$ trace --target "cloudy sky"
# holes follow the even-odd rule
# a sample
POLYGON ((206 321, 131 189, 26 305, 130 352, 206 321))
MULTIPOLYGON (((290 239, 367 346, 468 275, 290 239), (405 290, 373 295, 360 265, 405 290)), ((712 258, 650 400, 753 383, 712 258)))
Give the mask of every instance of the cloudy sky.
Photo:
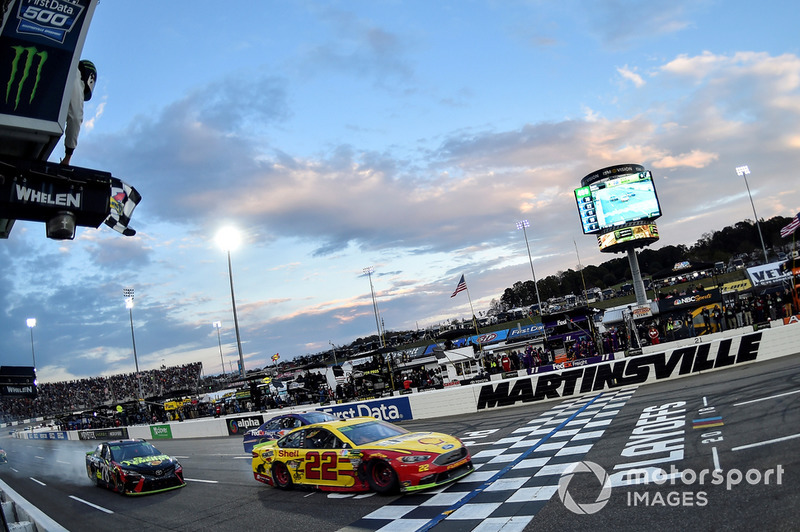
MULTIPOLYGON (((608 165, 639 162, 653 172, 664 215, 658 221, 661 239, 655 246, 693 243, 703 234, 753 216, 744 181, 734 170, 745 163, 758 216, 793 216, 800 208, 796 174, 800 159, 800 9, 786 1, 749 2, 728 0, 466 1, 213 2, 209 1, 101 0, 96 10, 82 55, 97 64, 99 79, 72 164, 109 171, 137 188, 144 198, 132 220, 138 235, 126 238, 108 228, 79 228, 75 241, 48 241, 42 224, 18 222, 8 240, 0 242, 0 349, 3 364, 30 365, 33 356, 27 318, 38 319, 33 332, 37 371, 42 383, 134 371, 129 313, 123 300, 123 287, 135 288, 134 330, 140 368, 202 361, 206 375, 222 371, 215 321, 220 321, 226 372, 238 361, 226 257, 213 238, 221 227, 232 224, 241 231, 242 243, 231 255, 245 364, 248 369, 265 366, 274 352, 286 359, 325 350, 377 332, 366 268, 370 266, 378 308, 387 330, 412 329, 471 314, 466 293, 449 298, 461 274, 465 274, 475 312, 485 311, 507 286, 531 276, 524 238, 514 222, 525 219, 538 278, 616 257, 598 252, 596 238, 582 233, 573 193, 583 176, 608 165)), ((63 156, 63 143, 50 157, 55 162, 63 156)))

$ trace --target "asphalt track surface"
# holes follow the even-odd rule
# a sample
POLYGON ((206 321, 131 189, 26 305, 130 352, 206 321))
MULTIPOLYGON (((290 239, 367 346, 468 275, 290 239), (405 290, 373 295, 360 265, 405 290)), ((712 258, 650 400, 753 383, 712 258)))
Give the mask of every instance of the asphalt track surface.
POLYGON ((610 392, 524 406, 432 420, 407 421, 401 425, 412 430, 433 430, 456 435, 466 442, 476 460, 477 471, 449 488, 419 495, 393 496, 338 494, 299 489, 283 492, 255 481, 238 437, 157 441, 157 448, 182 460, 188 485, 182 489, 141 497, 125 497, 92 485, 86 476, 84 454, 93 448, 92 442, 0 439, 10 463, 0 466, 0 479, 68 530, 120 531, 139 530, 280 530, 284 531, 383 530, 633 530, 796 530, 800 509, 800 355, 793 356, 624 390, 624 400, 611 399, 598 416, 580 420, 609 397, 610 392), (649 476, 649 483, 622 485, 623 472, 634 467, 661 467, 670 477, 649 476), (607 490, 602 490, 604 473, 612 476, 607 490), (569 465, 577 463, 586 465, 570 475, 569 465), (447 500, 443 506, 426 507, 433 500, 447 500), (538 470, 524 470, 524 464, 540 463, 538 470), (563 486, 563 496, 553 485, 563 486))

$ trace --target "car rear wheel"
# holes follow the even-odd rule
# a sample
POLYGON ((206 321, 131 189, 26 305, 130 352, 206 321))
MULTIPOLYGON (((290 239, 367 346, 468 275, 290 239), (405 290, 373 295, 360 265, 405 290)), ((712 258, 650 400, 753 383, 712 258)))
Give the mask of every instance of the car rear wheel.
POLYGON ((95 486, 98 486, 98 480, 96 471, 95 471, 93 466, 87 465, 87 473, 90 478, 92 482, 95 486))
POLYGON ((276 462, 272 467, 272 474, 275 485, 281 489, 287 490, 293 487, 291 476, 285 464, 281 462, 276 462))
POLYGON ((369 462, 366 469, 368 483, 371 489, 376 492, 382 494, 390 493, 396 491, 398 484, 398 478, 396 472, 386 461, 376 459, 369 462))

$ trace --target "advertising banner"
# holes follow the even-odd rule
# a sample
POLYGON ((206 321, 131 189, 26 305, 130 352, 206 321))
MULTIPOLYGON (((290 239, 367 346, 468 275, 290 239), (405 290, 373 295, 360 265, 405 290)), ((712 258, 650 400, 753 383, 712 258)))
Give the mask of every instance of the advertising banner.
POLYGON ((330 406, 316 409, 344 418, 350 418, 362 416, 370 416, 390 422, 413 419, 410 405, 407 397, 396 397, 369 401, 360 403, 330 406))
POLYGON ((125 439, 129 438, 128 429, 124 427, 120 428, 106 429, 99 429, 83 430, 79 431, 79 440, 110 440, 125 439))
POLYGON ((541 323, 538 323, 508 330, 508 336, 509 340, 516 340, 527 337, 532 336, 543 336, 544 332, 544 327, 541 323))
POLYGON ((251 416, 229 419, 227 421, 227 429, 229 435, 243 435, 247 430, 259 427, 264 421, 263 416, 259 415, 255 415, 251 416))
POLYGON ((170 425, 165 424, 163 425, 156 425, 150 426, 151 437, 154 439, 172 439, 171 429, 170 425))
POLYGON ((549 373, 527 377, 512 381, 508 380, 489 383, 481 387, 477 404, 478 411, 568 397, 591 392, 595 393, 627 386, 634 386, 647 382, 664 380, 709 370, 738 365, 758 360, 761 349, 762 332, 756 332, 739 337, 726 338, 714 343, 706 343, 681 347, 673 350, 631 357, 618 361, 578 367, 557 373, 549 373))
POLYGON ((5 93, 0 100, 0 115, 8 115, 20 118, 62 123, 66 117, 66 104, 72 92, 66 89, 77 67, 78 58, 73 57, 76 51, 81 52, 85 33, 95 0, 52 0, 45 2, 38 0, 19 0, 11 7, 0 37, 0 78, 7 83, 5 93))
POLYGON ((792 276, 791 272, 782 270, 781 267, 782 262, 774 262, 769 264, 752 267, 747 268, 747 274, 755 287, 764 286, 775 283, 779 283, 785 280, 790 280, 792 276))
POLYGON ((689 295, 662 299, 658 300, 658 305, 660 313, 670 312, 671 311, 697 307, 717 302, 721 302, 721 297, 720 290, 716 288, 689 295))

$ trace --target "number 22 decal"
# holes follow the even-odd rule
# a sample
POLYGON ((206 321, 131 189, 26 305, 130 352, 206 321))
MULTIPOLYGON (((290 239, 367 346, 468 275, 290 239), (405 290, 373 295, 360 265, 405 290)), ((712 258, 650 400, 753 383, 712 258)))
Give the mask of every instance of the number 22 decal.
POLYGON ((336 469, 338 458, 336 452, 325 452, 321 454, 317 452, 309 452, 306 454, 305 475, 307 480, 321 480, 336 481, 338 478, 336 469))

